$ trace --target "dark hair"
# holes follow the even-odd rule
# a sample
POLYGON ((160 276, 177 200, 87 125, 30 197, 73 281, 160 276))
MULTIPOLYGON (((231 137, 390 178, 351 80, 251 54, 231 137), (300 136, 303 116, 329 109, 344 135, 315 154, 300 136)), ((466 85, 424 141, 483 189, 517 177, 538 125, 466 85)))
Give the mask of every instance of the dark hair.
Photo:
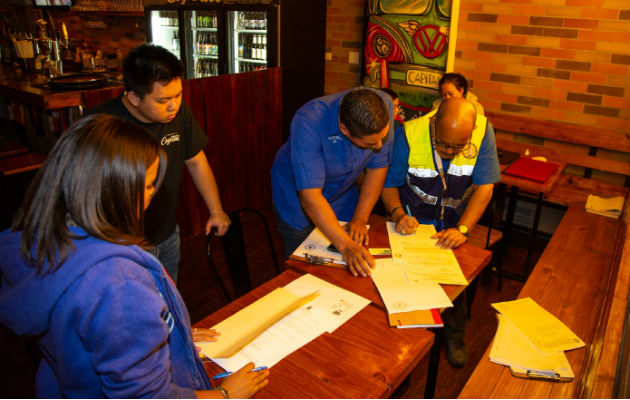
POLYGON ((339 112, 339 119, 353 136, 360 137, 366 136, 378 133, 390 122, 390 117, 388 109, 384 101, 375 91, 368 89, 357 89, 351 91, 344 95, 341 102, 339 112))
POLYGON ((447 73, 442 76, 439 82, 439 87, 441 87, 444 83, 449 82, 453 84, 458 90, 463 90, 463 96, 465 97, 468 91, 468 83, 465 77, 458 73, 447 73))
POLYGON ((48 273, 58 269, 74 249, 71 239, 76 238, 69 229, 68 224, 74 224, 84 229, 91 235, 113 243, 146 245, 143 228, 145 174, 148 167, 159 157, 159 164, 156 188, 161 184, 166 168, 166 156, 162 149, 149 133, 140 126, 116 117, 105 115, 90 115, 74 123, 57 141, 40 170, 36 174, 13 221, 12 230, 22 230, 21 253, 26 261, 36 267, 40 274, 46 261, 50 266, 48 273))
POLYGON ((134 91, 141 100, 145 95, 151 93, 155 82, 159 82, 165 85, 174 79, 183 76, 183 66, 177 57, 169 51, 160 46, 144 43, 132 49, 122 63, 124 84, 127 91, 134 91))
POLYGON ((387 88, 380 88, 380 90, 386 93, 391 97, 392 101, 398 99, 399 97, 397 93, 391 89, 387 88))

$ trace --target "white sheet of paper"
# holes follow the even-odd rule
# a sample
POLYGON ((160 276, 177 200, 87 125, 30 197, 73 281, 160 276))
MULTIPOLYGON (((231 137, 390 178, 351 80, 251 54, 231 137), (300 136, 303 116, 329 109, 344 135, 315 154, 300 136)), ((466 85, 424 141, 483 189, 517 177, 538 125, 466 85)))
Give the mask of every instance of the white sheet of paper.
POLYGON ((228 358, 212 358, 215 362, 227 371, 236 371, 249 362, 253 362, 257 366, 264 366, 271 367, 288 355, 316 338, 324 332, 332 332, 369 304, 369 300, 324 281, 310 274, 306 274, 283 287, 294 294, 299 293, 309 294, 319 290, 319 295, 313 300, 288 315, 273 325, 234 355, 228 358))
POLYGON ((467 285, 468 283, 454 255, 452 250, 435 247, 436 240, 430 237, 436 233, 433 225, 420 224, 414 234, 403 235, 395 231, 395 222, 387 222, 387 227, 393 258, 403 260, 407 277, 410 282, 421 282, 430 281, 444 284, 467 285))
MULTIPOLYGON (((343 257, 340 253, 329 251, 327 249, 331 242, 325 236, 316 226, 315 228, 293 253, 294 256, 305 257, 305 253, 315 256, 322 257, 332 260, 330 262, 346 265, 346 261, 343 261, 343 257)), ((342 226, 345 226, 346 222, 339 221, 342 226)))
POLYGON ((509 320, 542 352, 548 354, 582 347, 586 344, 557 318, 542 307, 532 299, 528 297, 511 301, 491 304, 493 307, 509 320))
POLYGON ((403 264, 400 260, 388 258, 376 259, 376 266, 372 271, 371 276, 389 313, 405 312, 417 310, 423 310, 437 308, 453 307, 448 297, 439 284, 429 281, 409 283, 406 276, 403 264))
MULTIPOLYGON (((283 287, 299 297, 303 297, 299 293, 306 295, 315 291, 319 291, 319 296, 308 304, 318 312, 318 321, 329 333, 333 333, 336 329, 355 315, 370 303, 368 299, 336 286, 310 274, 306 274, 283 287)), ((356 279, 349 276, 348 279, 356 279)))
POLYGON ((212 358, 215 362, 227 371, 235 371, 245 366, 248 362, 252 362, 257 366, 266 366, 270 368, 285 357, 305 345, 326 331, 320 323, 319 311, 311 309, 306 305, 283 318, 230 358, 212 358))

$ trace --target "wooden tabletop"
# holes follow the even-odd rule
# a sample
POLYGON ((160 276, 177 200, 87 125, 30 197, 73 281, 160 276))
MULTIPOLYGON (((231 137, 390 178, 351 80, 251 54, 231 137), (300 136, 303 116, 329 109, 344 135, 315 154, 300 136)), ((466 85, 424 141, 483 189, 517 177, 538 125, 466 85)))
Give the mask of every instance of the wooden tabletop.
MULTIPOLYGON (((376 398, 389 397, 402 381, 416 366, 429 351, 433 343, 434 335, 425 329, 398 329, 389 327, 386 314, 383 310, 373 305, 369 305, 336 330, 333 334, 325 333, 285 358, 270 369, 269 385, 256 394, 254 398, 376 398)), ((293 270, 288 270, 260 286, 196 324, 195 327, 211 327, 276 288, 287 284, 303 274, 293 270)), ((221 370, 215 363, 209 362, 204 365, 209 376, 213 376, 221 370)))
POLYGON ((586 347, 565 352, 576 377, 572 382, 555 382, 515 378, 507 367, 489 361, 489 347, 460 394, 460 398, 583 398, 584 387, 589 384, 589 370, 600 356, 601 344, 597 331, 606 328, 601 325, 610 285, 616 275, 616 267, 613 261, 618 239, 622 233, 619 220, 588 213, 584 210, 584 203, 574 203, 568 210, 520 293, 518 298, 530 297, 552 314, 558 318, 586 343, 586 347))
MULTIPOLYGON (((354 277, 348 271, 337 268, 325 266, 316 266, 302 261, 290 259, 286 261, 286 265, 293 269, 309 273, 336 285, 352 291, 368 299, 375 304, 384 309, 384 305, 378 291, 370 278, 354 277)), ((459 263, 463 273, 469 283, 490 263, 492 252, 469 244, 465 244, 454 250, 455 257, 459 263)), ((372 215, 369 222, 370 226, 369 233, 369 248, 390 248, 386 225, 386 219, 377 215, 372 215)), ((441 285, 451 300, 455 299, 466 287, 458 285, 441 285)))

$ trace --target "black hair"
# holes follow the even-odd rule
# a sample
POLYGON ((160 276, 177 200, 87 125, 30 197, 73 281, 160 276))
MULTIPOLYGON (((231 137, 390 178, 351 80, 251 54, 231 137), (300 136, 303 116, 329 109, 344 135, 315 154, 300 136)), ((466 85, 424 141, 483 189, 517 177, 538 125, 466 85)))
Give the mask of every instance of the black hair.
POLYGON ((368 89, 357 89, 351 91, 344 95, 341 102, 339 112, 339 119, 354 137, 362 137, 379 133, 390 121, 390 117, 388 109, 384 101, 375 91, 368 89))
POLYGON ((147 94, 151 93, 155 82, 159 82, 165 85, 172 81, 173 79, 182 77, 184 72, 182 64, 176 56, 166 49, 160 46, 152 44, 144 43, 132 49, 122 63, 124 84, 127 91, 134 91, 139 98, 143 99, 147 94))
POLYGON ((143 230, 144 220, 144 191, 146 170, 159 157, 158 174, 155 185, 156 191, 162 181, 166 168, 166 156, 160 146, 145 129, 133 123, 114 116, 96 114, 85 117, 73 124, 57 141, 30 185, 23 202, 15 216, 11 227, 13 231, 23 231, 20 249, 24 259, 41 273, 45 262, 50 266, 45 272, 51 272, 59 268, 74 249, 72 239, 77 237, 68 228, 69 223, 79 226, 91 235, 113 243, 147 245, 143 230))
POLYGON ((391 97, 392 101, 398 99, 399 97, 397 93, 391 89, 387 88, 382 88, 378 89, 386 93, 391 97))
POLYGON ((453 84, 458 90, 463 90, 463 96, 466 97, 468 90, 468 83, 465 77, 458 73, 447 73, 442 76, 439 82, 439 87, 441 87, 444 83, 449 82, 453 84))

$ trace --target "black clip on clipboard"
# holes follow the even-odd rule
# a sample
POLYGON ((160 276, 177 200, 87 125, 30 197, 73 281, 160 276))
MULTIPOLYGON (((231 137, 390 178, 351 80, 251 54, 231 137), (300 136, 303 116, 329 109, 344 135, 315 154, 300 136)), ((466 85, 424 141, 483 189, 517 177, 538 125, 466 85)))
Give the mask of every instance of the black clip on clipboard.
POLYGON ((541 380, 560 382, 568 382, 574 379, 571 377, 562 377, 560 374, 556 373, 552 376, 539 373, 536 371, 522 369, 517 371, 510 367, 510 371, 512 375, 518 378, 541 380))

